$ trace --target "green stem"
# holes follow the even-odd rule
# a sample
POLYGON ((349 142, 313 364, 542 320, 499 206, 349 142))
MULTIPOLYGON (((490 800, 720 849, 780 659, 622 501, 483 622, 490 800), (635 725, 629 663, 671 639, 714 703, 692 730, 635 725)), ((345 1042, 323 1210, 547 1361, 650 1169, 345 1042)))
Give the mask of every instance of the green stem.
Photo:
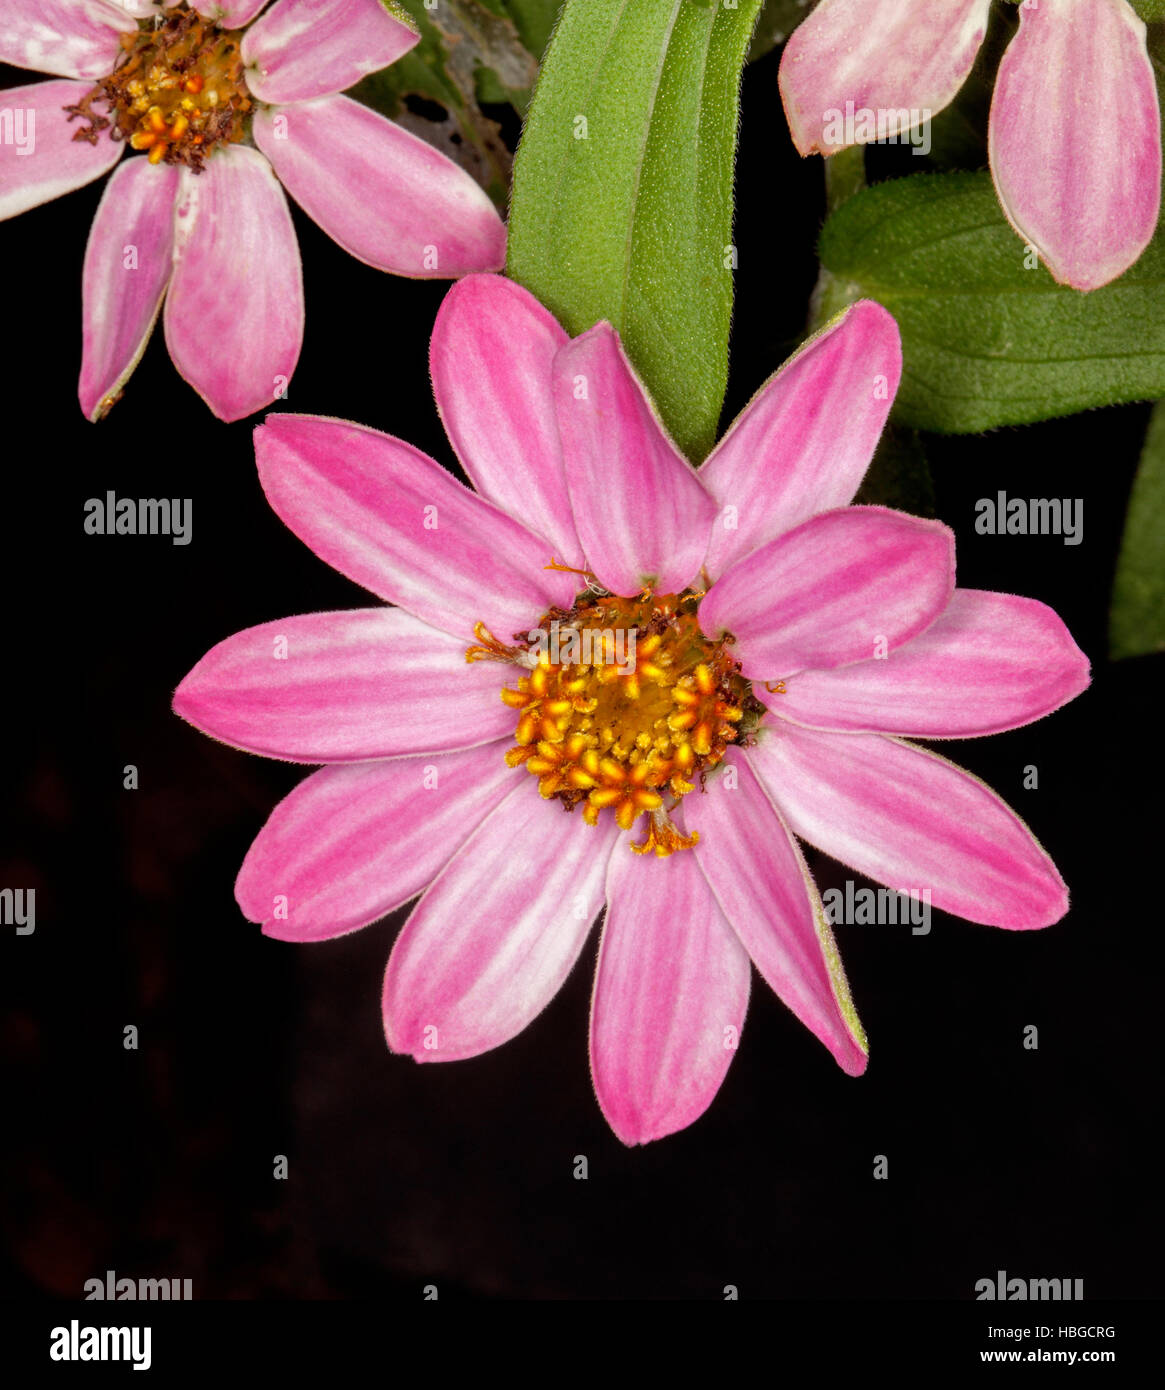
MULTIPOLYGON (((827 215, 832 215, 850 198, 866 187, 864 146, 854 145, 824 159, 825 195, 827 215)), ((817 331, 851 301, 844 285, 839 282, 822 266, 810 302, 808 330, 810 334, 817 331)))

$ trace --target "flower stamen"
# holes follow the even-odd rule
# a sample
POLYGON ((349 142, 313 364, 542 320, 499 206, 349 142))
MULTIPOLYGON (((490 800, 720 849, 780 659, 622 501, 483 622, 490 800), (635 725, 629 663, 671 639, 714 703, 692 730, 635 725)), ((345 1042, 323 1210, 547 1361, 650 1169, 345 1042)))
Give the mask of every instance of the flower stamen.
POLYGON ((631 848, 663 857, 695 845, 699 836, 682 834, 668 813, 722 761, 730 744, 747 744, 765 709, 729 653, 727 640, 712 641, 700 630, 696 612, 704 591, 659 595, 647 590, 627 599, 602 590, 592 573, 551 562, 548 568, 581 575, 588 582, 570 610, 551 609, 516 647, 500 643, 481 622, 474 627, 479 644, 467 649, 466 660, 496 659, 525 668, 515 685, 502 688, 501 700, 516 712, 515 744, 506 755, 507 764, 537 777, 542 798, 559 800, 569 812, 582 805, 584 821, 594 826, 607 811, 621 830, 629 831, 643 814, 649 821, 645 840, 631 848))

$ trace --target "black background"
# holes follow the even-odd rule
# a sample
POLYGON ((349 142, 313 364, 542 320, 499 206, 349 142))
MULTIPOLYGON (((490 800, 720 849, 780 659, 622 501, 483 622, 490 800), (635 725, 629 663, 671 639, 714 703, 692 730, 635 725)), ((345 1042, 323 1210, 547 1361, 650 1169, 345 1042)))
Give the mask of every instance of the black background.
MULTIPOLYGON (((5 795, 0 884, 37 889, 36 934, 0 930, 6 1137, 0 1153, 0 1201, 6 1234, 0 1293, 77 1298, 87 1277, 191 1277, 196 1298, 420 1296, 427 1283, 447 1297, 718 1299, 730 1283, 745 1297, 968 1299, 982 1276, 1082 1277, 1088 1298, 1158 1298, 1160 1004, 1160 657, 1108 665, 1104 627, 1116 547, 1148 407, 1113 409, 982 438, 928 439, 939 515, 957 531, 960 583, 1032 595, 1055 606, 1095 665, 1092 689, 1048 720, 1005 735, 943 747, 1016 806, 1057 862, 1073 890, 1069 917, 1044 932, 1010 934, 937 914, 927 938, 896 927, 840 926, 837 936, 872 1048, 868 1075, 850 1080, 756 977, 740 1051, 712 1109, 685 1133, 628 1151, 607 1129, 591 1092, 585 1043, 594 939, 559 997, 516 1041, 477 1060, 424 1068, 385 1050, 378 1007, 382 972, 402 914, 335 942, 299 947, 266 939, 240 916, 231 892, 239 861, 270 810, 305 771, 232 751, 201 736, 170 713, 172 688, 209 647, 232 632, 279 616, 370 602, 296 540, 268 509, 257 482, 248 422, 222 426, 171 368, 159 330, 121 403, 96 427, 77 408, 81 263, 100 183, 0 226, 6 300, 4 377, 5 795), (1084 542, 974 534, 974 502, 1002 488, 1014 496, 1084 498, 1084 542), (193 542, 83 534, 83 502, 110 489, 120 496, 192 498, 193 542), (1022 789, 1024 765, 1039 767, 1039 790, 1022 789), (122 1049, 126 1024, 140 1029, 140 1050, 122 1049), (1039 1026, 1039 1051, 1022 1048, 1026 1024, 1039 1026), (137 765, 140 789, 123 790, 122 768, 137 765), (274 1155, 288 1155, 289 1179, 273 1179, 274 1155), (872 1179, 876 1154, 888 1156, 889 1180, 872 1179), (588 1156, 589 1180, 573 1179, 575 1155, 588 1156)), ((296 210, 308 303, 305 345, 285 408, 349 418, 404 437, 453 467, 427 383, 427 340, 445 285, 389 278, 351 259, 296 210)), ((737 309, 726 423, 795 344, 804 324, 822 205, 820 162, 798 162, 780 115, 774 54, 746 73, 739 180, 737 309)), ((811 852, 822 889, 851 874, 811 852)))

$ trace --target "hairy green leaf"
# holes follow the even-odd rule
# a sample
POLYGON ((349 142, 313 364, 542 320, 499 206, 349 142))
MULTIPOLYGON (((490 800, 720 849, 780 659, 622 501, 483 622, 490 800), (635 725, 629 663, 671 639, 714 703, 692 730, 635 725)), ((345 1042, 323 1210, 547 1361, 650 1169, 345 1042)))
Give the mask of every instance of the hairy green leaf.
POLYGON ((616 328, 679 447, 695 460, 706 454, 714 439, 725 388, 733 285, 732 194, 740 78, 760 0, 741 0, 736 8, 690 0, 568 0, 546 58, 516 160, 510 225, 508 272, 544 302, 573 335, 606 318, 616 328))
POLYGON ((904 374, 895 409, 898 421, 931 431, 963 433, 1063 416, 1096 406, 1165 397, 1165 238, 1160 233, 1136 265, 1111 286, 1085 294, 1057 285, 1005 221, 987 173, 916 175, 868 188, 846 201, 827 222, 819 244, 824 276, 819 286, 818 321, 859 298, 875 298, 896 316, 903 335, 904 374))

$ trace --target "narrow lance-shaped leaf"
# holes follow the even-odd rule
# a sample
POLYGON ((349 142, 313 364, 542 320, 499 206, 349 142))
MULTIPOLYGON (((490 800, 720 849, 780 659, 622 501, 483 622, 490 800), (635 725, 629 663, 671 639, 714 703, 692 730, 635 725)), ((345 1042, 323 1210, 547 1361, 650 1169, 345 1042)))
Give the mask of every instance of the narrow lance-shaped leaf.
POLYGON ((1130 498, 1112 597, 1109 637, 1110 654, 1115 659, 1165 650, 1165 402, 1159 402, 1153 410, 1141 460, 1130 498))
POLYGON ((860 297, 878 299, 897 319, 903 336, 904 370, 894 416, 902 423, 931 431, 966 433, 1068 415, 1091 407, 1165 397, 1165 240, 1160 231, 1136 265, 1115 283, 1085 295, 1057 284, 1005 221, 987 173, 916 175, 878 185, 852 196, 826 223, 819 248, 823 269, 819 314, 826 317, 860 297))
POLYGON ((740 78, 760 0, 743 0, 733 9, 705 0, 568 0, 547 54, 515 164, 507 271, 551 309, 570 333, 578 334, 604 318, 616 328, 679 447, 695 461, 704 456, 714 440, 725 389, 735 253, 732 243, 732 193, 740 78))

